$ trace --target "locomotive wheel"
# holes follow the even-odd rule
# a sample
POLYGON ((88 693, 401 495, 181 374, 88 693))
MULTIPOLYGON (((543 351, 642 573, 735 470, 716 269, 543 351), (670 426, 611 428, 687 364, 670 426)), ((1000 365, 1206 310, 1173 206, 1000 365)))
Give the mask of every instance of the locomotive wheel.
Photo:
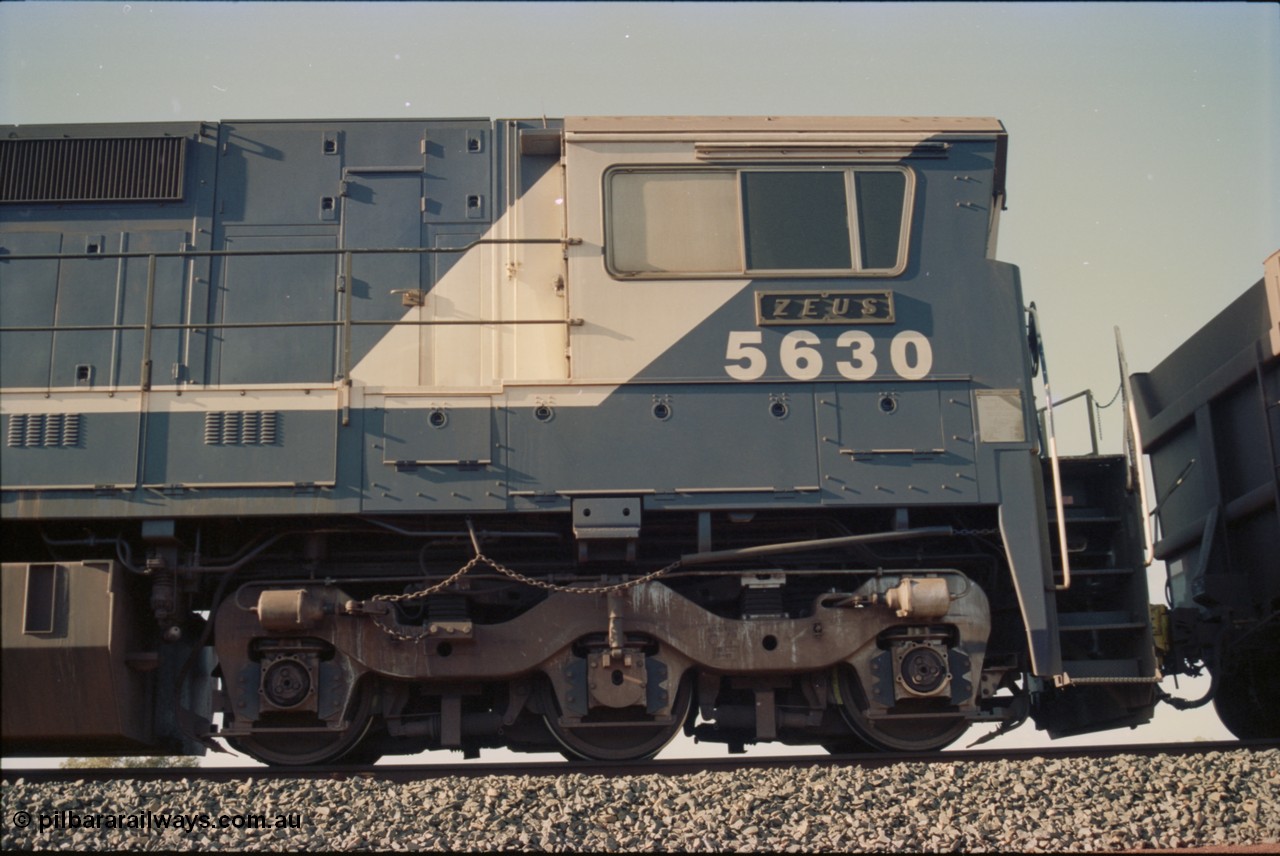
POLYGON ((565 726, 560 722, 554 690, 547 683, 543 691, 544 719, 548 729, 562 748, 562 755, 571 760, 631 761, 651 759, 661 751, 681 729, 690 711, 693 699, 692 682, 686 678, 680 684, 672 709, 670 723, 656 723, 642 718, 637 719, 633 709, 599 709, 591 713, 580 726, 565 726))
POLYGON ((855 677, 842 675, 838 668, 832 678, 842 716, 853 732, 856 740, 863 742, 873 751, 931 752, 939 750, 951 744, 967 731, 969 724, 963 717, 945 717, 925 719, 903 719, 899 721, 872 721, 865 714, 866 701, 855 677))
POLYGON ((1271 664, 1262 664, 1257 657, 1237 660, 1233 668, 1221 675, 1213 703, 1215 710, 1223 723, 1238 739, 1274 739, 1280 737, 1280 720, 1274 713, 1280 705, 1280 673, 1271 664))
POLYGON ((877 747, 855 736, 850 735, 845 737, 831 738, 820 743, 821 748, 829 754, 836 755, 870 754, 878 751, 877 747))
MULTIPOLYGON (((288 766, 317 765, 342 759, 354 763, 371 763, 381 757, 357 747, 369 731, 373 718, 371 713, 373 694, 365 688, 357 689, 357 697, 352 707, 348 727, 340 731, 328 732, 284 732, 272 735, 269 730, 260 731, 250 736, 227 738, 233 748, 269 765, 288 766)), ((289 723, 295 727, 306 727, 299 723, 289 723)))

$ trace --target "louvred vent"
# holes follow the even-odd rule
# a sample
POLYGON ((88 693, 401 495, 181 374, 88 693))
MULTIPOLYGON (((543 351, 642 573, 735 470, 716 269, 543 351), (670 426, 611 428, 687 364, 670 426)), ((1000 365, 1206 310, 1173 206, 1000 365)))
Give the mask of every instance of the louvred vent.
POLYGON ((183 195, 185 139, 178 137, 145 137, 141 138, 0 140, 0 203, 66 203, 79 202, 180 201, 183 195))

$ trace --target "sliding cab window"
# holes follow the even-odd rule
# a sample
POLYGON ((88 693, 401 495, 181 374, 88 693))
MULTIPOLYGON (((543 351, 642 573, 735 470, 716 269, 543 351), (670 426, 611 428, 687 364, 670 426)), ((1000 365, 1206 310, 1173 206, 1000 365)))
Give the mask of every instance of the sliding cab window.
POLYGON ((606 259, 610 272, 619 277, 643 277, 896 275, 905 268, 913 181, 908 169, 896 167, 794 169, 616 169, 606 175, 607 237, 606 259))

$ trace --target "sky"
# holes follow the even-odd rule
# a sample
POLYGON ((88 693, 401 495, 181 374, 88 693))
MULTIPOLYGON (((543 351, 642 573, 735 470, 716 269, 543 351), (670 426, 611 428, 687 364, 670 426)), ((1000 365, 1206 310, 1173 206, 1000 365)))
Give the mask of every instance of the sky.
MULTIPOLYGON (((134 3, 0 3, 0 125, 75 122, 319 118, 522 117, 580 115, 994 115, 1009 130, 1008 197, 997 256, 1020 267, 1025 297, 1039 308, 1055 400, 1089 388, 1105 403, 1119 386, 1113 327, 1120 327, 1131 372, 1149 369, 1262 275, 1262 261, 1280 247, 1280 6, 1270 3, 841 3, 134 3)), ((1106 742, 1230 737, 1209 709, 1180 715, 1163 706, 1155 723, 1132 732, 1104 732, 1106 742)), ((1059 408, 1056 418, 1063 453, 1088 451, 1086 412, 1078 401, 1059 408)), ((1102 452, 1120 451, 1119 407, 1102 417, 1102 452)), ((1038 745, 1047 741, 1029 725, 989 746, 1038 745)), ((1184 680, 1177 694, 1193 696, 1203 683, 1184 680)))

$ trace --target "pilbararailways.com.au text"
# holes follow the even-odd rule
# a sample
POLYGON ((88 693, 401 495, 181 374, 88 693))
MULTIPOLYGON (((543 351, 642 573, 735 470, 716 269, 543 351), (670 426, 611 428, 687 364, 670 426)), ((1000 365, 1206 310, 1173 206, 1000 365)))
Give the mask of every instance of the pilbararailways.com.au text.
POLYGON ((301 829, 304 815, 295 812, 226 814, 153 812, 149 810, 132 813, 104 813, 61 810, 47 813, 16 812, 11 818, 13 826, 19 828, 35 827, 37 832, 51 832, 59 830, 95 829, 106 830, 142 830, 160 832, 171 829, 188 832, 209 829, 271 830, 276 829, 301 829))

